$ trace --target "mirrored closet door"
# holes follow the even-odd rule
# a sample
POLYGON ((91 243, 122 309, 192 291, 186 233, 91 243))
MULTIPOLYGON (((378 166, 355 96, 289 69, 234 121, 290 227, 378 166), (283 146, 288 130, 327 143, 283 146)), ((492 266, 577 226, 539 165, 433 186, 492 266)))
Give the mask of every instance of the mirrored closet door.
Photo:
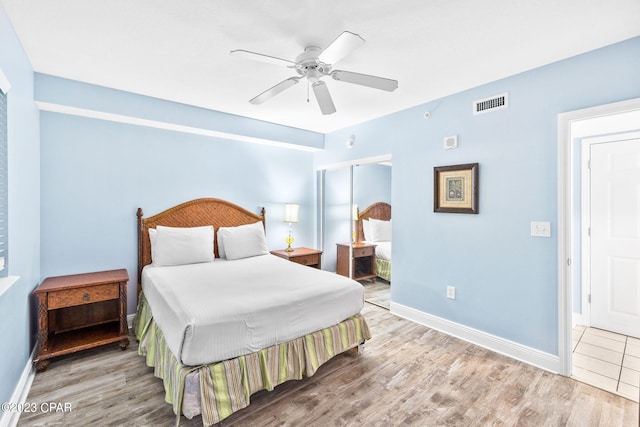
POLYGON ((323 169, 318 171, 318 237, 319 245, 323 251, 323 269, 347 276, 357 280, 365 286, 365 299, 369 302, 388 308, 390 296, 391 268, 391 162, 389 158, 366 159, 323 169))

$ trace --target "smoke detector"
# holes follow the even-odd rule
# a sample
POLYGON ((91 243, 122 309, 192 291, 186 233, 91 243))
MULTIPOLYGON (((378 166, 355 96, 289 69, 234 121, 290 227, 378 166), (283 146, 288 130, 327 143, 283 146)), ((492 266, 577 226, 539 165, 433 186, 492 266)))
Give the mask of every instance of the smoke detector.
POLYGON ((444 138, 444 149, 447 150, 453 149, 457 148, 458 145, 457 140, 457 135, 452 135, 454 136, 449 136, 444 138))
POLYGON ((354 146, 355 142, 355 135, 351 135, 347 141, 346 142, 346 147, 350 149, 354 146))

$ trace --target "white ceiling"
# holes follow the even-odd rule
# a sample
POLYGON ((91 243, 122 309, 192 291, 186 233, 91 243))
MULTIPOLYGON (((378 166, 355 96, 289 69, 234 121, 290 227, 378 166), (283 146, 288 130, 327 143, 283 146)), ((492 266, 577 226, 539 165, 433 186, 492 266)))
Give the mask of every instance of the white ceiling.
POLYGON ((188 1, 166 0, 0 0, 14 27, 35 71, 299 128, 325 133, 401 110, 478 85, 640 35, 640 1, 636 0, 350 0, 192 0, 188 1), (344 30, 358 33, 367 43, 339 62, 336 68, 399 80, 399 89, 390 93, 325 78, 337 109, 333 115, 322 116, 312 94, 307 104, 307 84, 299 84, 261 105, 250 105, 248 100, 282 80, 298 74, 287 68, 230 56, 230 49, 243 49, 292 60, 309 45, 325 47, 344 30))

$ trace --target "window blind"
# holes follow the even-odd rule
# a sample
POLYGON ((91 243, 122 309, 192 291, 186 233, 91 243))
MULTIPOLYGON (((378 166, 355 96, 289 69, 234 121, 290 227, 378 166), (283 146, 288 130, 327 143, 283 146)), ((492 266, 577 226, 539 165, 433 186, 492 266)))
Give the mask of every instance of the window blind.
POLYGON ((7 94, 0 90, 0 269, 0 277, 7 277, 8 247, 8 149, 7 114, 7 94))

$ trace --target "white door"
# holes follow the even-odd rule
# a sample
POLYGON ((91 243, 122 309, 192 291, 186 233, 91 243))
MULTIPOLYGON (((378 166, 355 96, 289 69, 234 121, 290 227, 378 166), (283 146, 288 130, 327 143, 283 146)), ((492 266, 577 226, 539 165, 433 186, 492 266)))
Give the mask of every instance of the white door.
POLYGON ((640 138, 635 134, 635 139, 616 140, 613 136, 610 141, 590 145, 590 179, 591 195, 590 199, 591 229, 591 326, 640 338, 640 138))

